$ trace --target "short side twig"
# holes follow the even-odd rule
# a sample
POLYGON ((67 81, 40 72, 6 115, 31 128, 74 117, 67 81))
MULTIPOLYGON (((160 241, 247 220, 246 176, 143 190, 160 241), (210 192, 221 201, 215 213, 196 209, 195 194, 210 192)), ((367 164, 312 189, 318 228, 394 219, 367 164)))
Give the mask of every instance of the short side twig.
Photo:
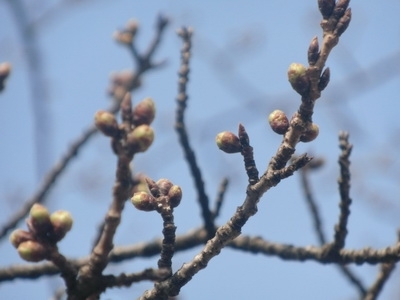
MULTIPOLYGON (((302 187, 304 192, 305 198, 309 207, 310 213, 314 222, 314 228, 320 245, 324 245, 326 242, 326 236, 322 229, 322 222, 317 204, 312 193, 308 178, 308 172, 313 168, 309 165, 304 168, 300 169, 300 174, 302 183, 302 187)), ((348 279, 357 289, 362 298, 366 293, 366 289, 360 278, 355 275, 348 266, 338 264, 338 266, 341 271, 348 279)))
POLYGON ((220 184, 217 197, 215 203, 215 207, 213 210, 213 219, 215 220, 219 215, 220 210, 222 206, 223 202, 225 198, 225 193, 227 189, 229 182, 230 181, 226 178, 224 178, 220 184))
POLYGON ((240 143, 242 147, 241 154, 243 157, 246 172, 248 176, 248 180, 250 185, 253 185, 259 181, 259 173, 254 159, 253 148, 250 144, 250 142, 249 137, 246 131, 244 126, 241 124, 239 124, 238 135, 240 143))
POLYGON ((338 223, 335 228, 334 240, 332 244, 332 250, 336 251, 342 249, 345 244, 345 239, 347 235, 347 223, 350 212, 351 199, 349 195, 350 189, 350 169, 349 171, 350 164, 349 157, 351 153, 352 147, 348 140, 349 134, 344 132, 340 132, 339 137, 340 143, 340 147, 342 152, 339 158, 340 172, 340 176, 338 180, 339 186, 340 197, 341 197, 339 206, 340 208, 340 214, 338 223))

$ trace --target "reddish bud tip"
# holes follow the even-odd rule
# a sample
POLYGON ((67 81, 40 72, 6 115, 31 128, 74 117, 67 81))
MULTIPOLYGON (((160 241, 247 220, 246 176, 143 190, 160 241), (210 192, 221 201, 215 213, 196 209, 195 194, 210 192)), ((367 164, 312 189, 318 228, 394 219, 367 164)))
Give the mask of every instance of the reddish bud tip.
POLYGON ((289 121, 284 112, 280 110, 275 110, 268 116, 268 121, 270 125, 272 130, 278 134, 282 135, 285 134, 289 127, 289 121))
POLYGON ((167 195, 169 191, 173 185, 173 184, 170 180, 166 179, 159 179, 156 183, 161 194, 162 195, 167 195))
POLYGON ((4 63, 0 63, 0 91, 4 89, 6 79, 7 79, 11 71, 11 64, 7 62, 2 62, 4 63))
POLYGON ((138 126, 144 124, 150 125, 154 119, 156 111, 155 105, 154 101, 150 98, 145 98, 145 99, 138 103, 135 107, 133 111, 133 122, 135 126, 138 126))
POLYGON ((240 143, 239 139, 234 133, 226 131, 219 133, 216 137, 216 143, 219 149, 227 153, 236 153, 241 152, 242 147, 240 143))
POLYGON ((126 30, 130 32, 134 35, 136 34, 139 27, 139 22, 135 19, 129 19, 126 24, 125 26, 126 30))
POLYGON ((130 31, 126 30, 118 30, 113 33, 113 39, 119 43, 123 45, 130 45, 132 44, 134 35, 130 31))

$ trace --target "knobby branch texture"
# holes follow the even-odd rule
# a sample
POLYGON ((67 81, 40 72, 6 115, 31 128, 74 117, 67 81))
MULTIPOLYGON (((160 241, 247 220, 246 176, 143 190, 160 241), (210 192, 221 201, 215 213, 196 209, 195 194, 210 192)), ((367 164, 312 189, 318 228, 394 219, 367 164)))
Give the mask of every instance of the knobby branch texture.
MULTIPOLYGON (((243 124, 239 124, 238 133, 223 131, 217 134, 215 141, 217 147, 227 155, 241 154, 243 161, 243 171, 247 176, 247 188, 241 193, 242 202, 226 223, 221 225, 216 222, 224 203, 229 183, 227 178, 222 179, 213 208, 207 194, 200 162, 190 141, 185 113, 188 106, 190 88, 189 83, 193 30, 188 27, 179 28, 178 35, 182 42, 176 101, 175 130, 193 181, 198 205, 203 223, 186 234, 176 234, 177 225, 173 211, 183 201, 187 201, 183 189, 166 178, 155 180, 143 174, 134 174, 131 163, 136 160, 136 154, 146 152, 152 144, 155 137, 151 124, 156 116, 156 102, 147 97, 133 106, 130 95, 141 85, 141 79, 145 72, 162 66, 164 61, 154 63, 154 54, 159 46, 169 20, 163 16, 157 18, 155 37, 144 54, 137 51, 136 36, 140 28, 137 20, 129 20, 124 28, 114 32, 114 39, 127 49, 136 65, 134 70, 115 73, 112 77, 109 93, 113 100, 111 108, 95 112, 94 124, 78 137, 55 166, 50 170, 37 191, 18 212, 2 225, 0 238, 4 239, 12 229, 10 241, 23 260, 37 264, 13 265, 0 268, 0 282, 20 279, 34 279, 44 276, 60 275, 66 284, 61 294, 58 290, 57 295, 71 300, 80 299, 98 299, 108 288, 123 287, 132 287, 135 282, 153 281, 152 288, 142 293, 140 299, 166 299, 179 295, 182 288, 196 278, 196 274, 207 267, 227 247, 238 251, 278 257, 285 261, 313 262, 336 265, 357 293, 361 299, 376 299, 384 287, 400 258, 400 243, 398 239, 394 244, 381 249, 366 248, 358 249, 346 249, 351 203, 351 180, 350 157, 352 149, 347 132, 339 132, 339 175, 338 184, 339 206, 338 217, 331 242, 323 229, 323 222, 318 203, 313 193, 309 174, 323 166, 324 161, 306 154, 295 155, 297 144, 314 141, 318 136, 320 127, 312 121, 317 101, 330 81, 330 69, 325 67, 331 52, 350 23, 352 14, 348 0, 318 0, 318 7, 321 14, 322 41, 320 46, 317 36, 312 39, 307 52, 308 66, 293 62, 288 68, 288 81, 299 98, 298 110, 289 119, 283 111, 275 110, 269 114, 268 121, 272 131, 283 137, 275 153, 262 170, 257 166, 250 136, 243 124), (50 213, 45 205, 49 191, 77 154, 97 131, 112 141, 110 150, 116 155, 116 173, 109 207, 97 232, 92 250, 86 257, 70 258, 63 255, 57 245, 72 228, 73 218, 69 212, 62 210, 50 213), (319 245, 306 247, 274 242, 258 236, 243 235, 242 230, 250 218, 257 214, 258 204, 269 190, 299 171, 305 198, 319 245), (113 245, 125 208, 133 206, 143 214, 158 214, 162 222, 160 233, 161 238, 127 246, 113 245), (158 265, 135 272, 124 271, 119 274, 107 274, 106 266, 145 257, 158 257, 158 265), (369 287, 349 268, 349 264, 379 264, 380 268, 375 281, 369 287), (177 270, 173 270, 174 254, 201 246, 200 250, 177 270), (27 229, 15 229, 26 215, 27 229)), ((11 69, 6 62, 0 65, 0 90, 3 90, 11 69)))

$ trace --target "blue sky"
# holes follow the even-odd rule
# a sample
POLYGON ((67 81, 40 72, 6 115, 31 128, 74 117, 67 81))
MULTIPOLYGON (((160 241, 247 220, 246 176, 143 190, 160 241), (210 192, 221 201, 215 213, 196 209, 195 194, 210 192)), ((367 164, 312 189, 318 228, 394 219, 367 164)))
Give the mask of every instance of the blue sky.
MULTIPOLYGON (((227 175, 231 183, 218 224, 225 223, 245 197, 246 178, 240 157, 219 152, 214 143, 215 134, 224 130, 236 131, 239 123, 244 124, 250 136, 259 170, 262 172, 279 145, 281 139, 268 128, 267 117, 273 109, 281 109, 291 116, 301 101, 287 82, 286 70, 292 61, 306 64, 307 45, 315 35, 321 38, 320 17, 316 1, 159 1, 103 1, 88 0, 84 1, 43 1, 41 6, 31 5, 32 22, 37 26, 38 45, 41 52, 48 99, 42 104, 48 116, 43 120, 47 128, 46 158, 36 161, 32 108, 26 62, 20 37, 6 1, 0 1, 0 61, 12 62, 13 70, 6 89, 0 96, 2 154, 0 158, 0 190, 2 207, 0 214, 2 222, 35 191, 41 171, 51 165, 66 151, 66 147, 92 122, 95 111, 108 107, 110 100, 106 93, 110 72, 132 68, 132 61, 126 50, 112 40, 113 30, 123 27, 129 18, 135 18, 141 23, 137 47, 144 49, 152 37, 156 17, 160 12, 172 19, 156 57, 167 60, 166 67, 145 74, 142 88, 133 93, 134 102, 151 95, 157 104, 157 115, 154 125, 157 140, 149 151, 134 158, 134 171, 147 173, 153 179, 168 178, 183 188, 184 198, 175 215, 178 234, 200 225, 201 220, 191 180, 173 129, 180 42, 175 33, 176 28, 185 25, 194 27, 193 54, 188 92, 190 98, 186 118, 192 143, 203 171, 207 191, 211 199, 216 195, 220 180, 227 175), (67 4, 52 11, 61 2, 67 4)), ((306 152, 326 158, 326 167, 310 176, 323 218, 325 232, 331 237, 338 213, 337 177, 339 152, 337 134, 341 130, 349 131, 354 148, 352 156, 352 210, 346 247, 384 247, 395 243, 400 210, 398 181, 400 175, 398 171, 400 70, 400 3, 395 0, 381 1, 351 1, 353 20, 326 64, 331 68, 331 82, 316 105, 314 120, 320 127, 320 135, 313 143, 298 145, 297 154, 306 152)), ((183 299, 284 299, 357 299, 357 292, 340 274, 336 267, 312 263, 283 262, 279 259, 225 249, 181 291, 183 299)), ((75 218, 74 228, 59 246, 64 255, 76 257, 88 254, 96 226, 103 217, 109 204, 115 166, 108 139, 99 135, 94 138, 71 164, 49 196, 49 210, 69 209, 75 218)), ((298 176, 292 176, 266 194, 259 205, 259 213, 246 224, 243 233, 278 242, 304 246, 318 243, 302 196, 298 176)), ((123 223, 116 236, 116 244, 126 245, 160 236, 161 220, 155 215, 138 212, 129 206, 124 210, 123 223)), ((48 299, 62 283, 58 278, 46 278, 31 282, 18 280, 0 285, 0 294, 6 298, 25 299, 27 295, 35 295, 34 299, 48 299)), ((101 299, 135 299, 150 283, 128 289, 110 290, 101 299)), ((155 265, 156 259, 112 265, 109 270, 115 272, 132 272, 155 265)), ((0 244, 0 266, 22 262, 10 244, 4 240, 0 244)), ((367 287, 373 282, 378 270, 376 266, 354 268, 367 287)), ((400 293, 396 284, 400 273, 395 271, 381 298, 391 299, 400 293)), ((174 270, 198 253, 199 248, 175 256, 174 270)))

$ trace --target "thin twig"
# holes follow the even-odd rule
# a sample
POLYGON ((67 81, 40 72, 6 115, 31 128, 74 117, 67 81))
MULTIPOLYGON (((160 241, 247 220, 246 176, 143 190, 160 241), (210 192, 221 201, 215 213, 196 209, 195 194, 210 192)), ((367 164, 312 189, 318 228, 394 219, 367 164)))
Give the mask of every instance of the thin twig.
MULTIPOLYGON (((363 299, 364 300, 376 300, 382 290, 384 285, 387 281, 395 268, 395 262, 390 262, 392 263, 387 263, 381 264, 379 273, 375 281, 372 285, 368 290, 363 299)), ((397 234, 398 236, 398 242, 400 242, 400 232, 399 230, 397 234)))
POLYGON ((213 219, 215 220, 219 215, 223 202, 225 198, 225 193, 227 189, 229 182, 228 178, 224 178, 220 184, 220 185, 215 203, 215 207, 213 210, 213 219))
POLYGON ((196 161, 195 153, 190 145, 185 123, 184 118, 185 108, 186 110, 188 96, 186 91, 189 78, 188 76, 190 71, 189 64, 191 45, 192 28, 183 28, 178 31, 178 35, 183 39, 183 46, 181 52, 181 66, 179 72, 179 80, 177 102, 176 119, 175 128, 178 134, 180 143, 184 152, 185 157, 188 164, 194 181, 198 196, 198 201, 202 211, 202 216, 204 221, 204 225, 210 237, 214 236, 215 228, 213 218, 213 216, 209 207, 209 200, 205 190, 204 181, 202 177, 201 171, 196 161))
MULTIPOLYGON (((326 236, 322 229, 322 223, 319 210, 316 202, 312 193, 308 178, 308 173, 312 168, 308 166, 300 170, 300 175, 302 183, 302 186, 304 193, 310 212, 312 218, 314 223, 314 228, 319 241, 320 246, 326 244, 326 236)), ((355 275, 348 266, 343 265, 339 264, 338 267, 341 271, 357 289, 362 298, 366 293, 366 289, 360 278, 355 275)))
POLYGON ((322 245, 326 243, 326 238, 324 233, 322 229, 322 221, 320 215, 318 206, 315 200, 311 191, 311 188, 308 180, 308 176, 307 176, 310 169, 306 167, 300 170, 301 186, 303 189, 304 195, 311 215, 314 225, 314 229, 318 239, 319 244, 322 245))
POLYGON ((351 153, 352 147, 348 140, 349 135, 345 132, 340 132, 339 137, 340 143, 340 147, 342 152, 339 158, 340 172, 340 176, 338 180, 339 185, 340 199, 340 205, 339 203, 340 211, 339 220, 335 227, 334 239, 332 243, 333 250, 336 251, 343 248, 345 244, 345 239, 347 235, 347 223, 350 212, 351 199, 349 195, 350 189, 350 169, 349 171, 350 164, 349 157, 351 153))
POLYGON ((367 293, 363 299, 366 300, 373 300, 377 299, 384 285, 385 284, 395 268, 395 263, 387 263, 385 264, 381 264, 379 272, 375 282, 374 283, 369 289, 367 293))
POLYGON ((250 144, 249 136, 248 135, 246 131, 244 126, 241 124, 239 124, 238 135, 240 143, 242 147, 241 154, 243 157, 245 168, 248 177, 249 185, 253 185, 259 181, 259 173, 254 159, 253 148, 250 144))

